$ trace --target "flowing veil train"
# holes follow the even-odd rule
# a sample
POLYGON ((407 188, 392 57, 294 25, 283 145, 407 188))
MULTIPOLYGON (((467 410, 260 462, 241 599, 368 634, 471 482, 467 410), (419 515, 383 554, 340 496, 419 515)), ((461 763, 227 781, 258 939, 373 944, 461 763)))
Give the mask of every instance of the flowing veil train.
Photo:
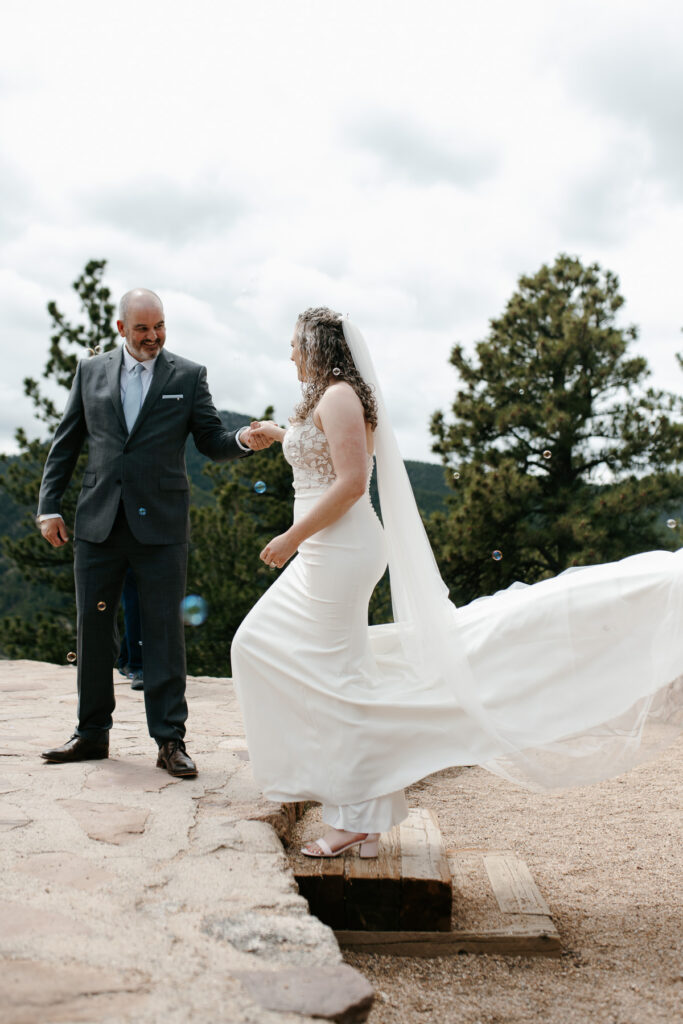
MULTIPOLYGON (((530 586, 519 584, 457 610, 449 599, 425 531, 392 428, 367 344, 358 328, 345 317, 344 336, 359 373, 374 388, 378 409, 375 449, 378 488, 388 556, 394 623, 369 628, 370 644, 378 663, 395 681, 394 700, 463 711, 471 726, 470 756, 488 770, 529 788, 558 788, 580 785, 617 775, 653 755, 674 739, 683 727, 683 552, 650 551, 615 563, 579 568, 530 586)), ((442 760, 449 741, 442 736, 437 756, 442 760)), ((453 764, 463 764, 462 751, 453 749, 453 764)), ((430 771, 447 765, 435 762, 430 771)))

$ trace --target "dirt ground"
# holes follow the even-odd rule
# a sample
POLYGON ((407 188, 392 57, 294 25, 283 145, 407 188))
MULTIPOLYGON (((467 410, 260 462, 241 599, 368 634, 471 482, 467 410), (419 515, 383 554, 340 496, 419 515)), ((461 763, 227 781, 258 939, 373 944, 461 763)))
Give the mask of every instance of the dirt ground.
POLYGON ((478 768, 455 768, 437 774, 410 788, 409 803, 435 810, 448 848, 478 847, 510 849, 525 860, 549 905, 565 951, 560 959, 474 955, 421 959, 347 953, 345 959, 368 977, 378 993, 368 1024, 518 1024, 645 1024, 683 1021, 683 856, 681 847, 683 815, 683 739, 655 760, 618 779, 560 794, 540 795, 522 791, 478 768))

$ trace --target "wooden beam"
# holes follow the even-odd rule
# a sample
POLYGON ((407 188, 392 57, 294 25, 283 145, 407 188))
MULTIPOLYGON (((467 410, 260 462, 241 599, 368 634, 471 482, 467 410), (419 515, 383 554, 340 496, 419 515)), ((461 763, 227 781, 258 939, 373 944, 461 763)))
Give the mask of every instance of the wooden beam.
POLYGON ((311 911, 324 923, 333 928, 347 928, 344 899, 344 858, 319 859, 307 857, 298 853, 293 867, 300 894, 308 901, 311 911))
POLYGON ((484 865, 501 912, 508 914, 543 915, 550 917, 550 910, 537 887, 525 862, 512 854, 484 855, 484 865))
POLYGON ((401 931, 449 931, 451 924, 452 902, 452 877, 444 843, 434 812, 423 808, 414 808, 407 819, 398 827, 401 859, 402 893, 399 927, 401 931))
POLYGON ((378 858, 362 859, 356 853, 345 858, 344 893, 346 929, 389 930, 398 929, 402 895, 401 858, 398 830, 394 828, 380 837, 378 858))
POLYGON ((517 930, 507 929, 477 932, 425 932, 421 931, 379 932, 336 930, 335 935, 341 947, 356 952, 403 956, 424 957, 450 956, 462 953, 483 953, 507 955, 544 955, 558 958, 562 953, 559 937, 552 924, 547 930, 547 918, 543 917, 543 923, 528 929, 521 928, 517 930))

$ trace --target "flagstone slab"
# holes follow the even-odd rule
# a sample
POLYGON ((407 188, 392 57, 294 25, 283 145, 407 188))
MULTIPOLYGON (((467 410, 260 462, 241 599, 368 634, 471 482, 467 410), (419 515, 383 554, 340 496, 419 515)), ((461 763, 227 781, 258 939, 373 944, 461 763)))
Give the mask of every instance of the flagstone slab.
POLYGON ((90 838, 99 841, 118 845, 133 841, 144 832, 149 815, 149 811, 143 808, 110 803, 98 803, 77 799, 59 800, 60 805, 66 808, 90 838))
POLYGON ((21 679, 17 678, 9 681, 0 681, 0 692, 14 693, 18 695, 22 693, 28 696, 32 696, 37 691, 44 691, 49 689, 49 685, 37 681, 33 682, 29 679, 21 679))
POLYGON ((181 780, 170 775, 167 771, 156 768, 151 762, 151 757, 145 761, 123 760, 110 758, 90 773, 85 784, 85 788, 93 790, 130 790, 136 792, 157 792, 170 785, 182 784, 181 780))
POLYGON ((33 941, 38 937, 56 937, 62 942, 68 941, 70 937, 81 937, 90 930, 87 923, 54 910, 40 908, 23 903, 0 899, 0 920, 2 924, 0 931, 0 945, 6 950, 12 950, 15 943, 28 939, 33 941))
POLYGON ((31 819, 27 818, 21 818, 17 817, 15 818, 3 816, 0 811, 0 831, 5 832, 24 827, 31 823, 31 819))
POLYGON ((13 773, 12 777, 7 775, 0 777, 0 795, 3 795, 19 791, 25 788, 28 784, 26 777, 17 773, 13 773))
POLYGON ((149 1001, 147 980, 141 972, 124 973, 102 969, 95 969, 85 964, 71 965, 46 963, 37 960, 21 959, 8 961, 3 965, 2 988, 2 1000, 0 1004, 0 1024, 60 1024, 64 1022, 98 1022, 136 1020, 136 1011, 149 1001))
POLYGON ((373 1002, 374 995, 372 987, 365 978, 345 963, 337 966, 273 971, 242 972, 239 977, 252 998, 265 1009, 299 1014, 321 1020, 333 1021, 337 1024, 351 1024, 365 1020, 373 1002))
POLYGON ((14 870, 39 878, 47 882, 86 891, 97 890, 105 883, 116 880, 116 873, 70 851, 50 852, 30 854, 14 864, 14 870))
POLYGON ((237 949, 253 954, 264 962, 288 965, 302 965, 313 966, 324 965, 335 952, 336 944, 332 932, 315 918, 259 912, 254 910, 227 916, 214 915, 205 917, 202 922, 202 929, 206 934, 231 945, 237 949))

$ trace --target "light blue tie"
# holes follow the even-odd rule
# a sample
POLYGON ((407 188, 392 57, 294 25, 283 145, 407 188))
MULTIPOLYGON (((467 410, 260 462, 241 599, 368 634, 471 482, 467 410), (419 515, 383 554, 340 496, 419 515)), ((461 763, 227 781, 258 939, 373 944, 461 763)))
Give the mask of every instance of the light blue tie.
POLYGON ((138 362, 134 368, 129 372, 129 377, 123 403, 123 410, 129 434, 130 433, 139 413, 142 402, 142 383, 141 379, 142 365, 138 362))

